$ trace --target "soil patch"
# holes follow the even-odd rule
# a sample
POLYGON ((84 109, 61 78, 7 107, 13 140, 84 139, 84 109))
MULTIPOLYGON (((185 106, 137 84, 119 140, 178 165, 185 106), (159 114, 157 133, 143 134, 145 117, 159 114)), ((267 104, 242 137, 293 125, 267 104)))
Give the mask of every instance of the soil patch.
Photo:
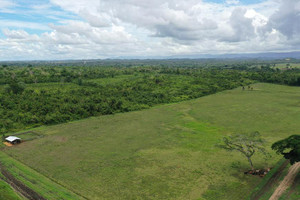
POLYGON ((3 142, 3 144, 5 144, 7 146, 13 146, 11 143, 7 142, 3 142))

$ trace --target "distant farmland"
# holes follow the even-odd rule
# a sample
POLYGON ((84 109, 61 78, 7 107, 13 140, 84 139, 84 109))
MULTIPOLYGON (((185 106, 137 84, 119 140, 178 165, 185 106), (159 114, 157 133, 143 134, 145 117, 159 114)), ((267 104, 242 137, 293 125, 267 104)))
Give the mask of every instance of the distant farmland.
POLYGON ((257 154, 254 160, 254 164, 257 168, 262 167, 273 166, 281 157, 274 154, 269 147, 273 142, 299 132, 300 128, 300 88, 268 84, 255 84, 253 92, 239 88, 180 103, 159 106, 146 110, 91 118, 70 123, 33 129, 45 137, 26 142, 12 148, 5 147, 4 151, 11 156, 69 189, 89 199, 202 199, 213 200, 217 199, 234 200, 245 199, 262 179, 258 177, 243 174, 249 167, 247 161, 237 153, 229 153, 215 147, 221 140, 223 136, 236 132, 244 132, 259 131, 268 142, 268 148, 273 156, 270 160, 265 160, 257 154))
POLYGON ((277 63, 279 64, 275 64, 274 68, 282 69, 289 68, 300 68, 300 64, 298 63, 277 63))

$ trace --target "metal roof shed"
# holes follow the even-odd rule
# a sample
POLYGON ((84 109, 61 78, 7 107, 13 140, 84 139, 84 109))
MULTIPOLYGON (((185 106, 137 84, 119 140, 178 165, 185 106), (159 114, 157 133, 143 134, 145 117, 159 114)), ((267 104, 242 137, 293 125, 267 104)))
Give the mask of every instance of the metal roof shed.
POLYGON ((22 142, 21 141, 21 139, 15 136, 8 136, 10 137, 6 137, 5 140, 10 143, 15 144, 22 142))

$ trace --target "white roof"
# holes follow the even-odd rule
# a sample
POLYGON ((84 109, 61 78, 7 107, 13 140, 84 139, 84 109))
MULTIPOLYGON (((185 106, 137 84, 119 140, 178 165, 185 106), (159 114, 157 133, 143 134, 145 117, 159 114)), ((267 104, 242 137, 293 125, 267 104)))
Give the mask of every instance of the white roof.
POLYGON ((12 142, 16 140, 21 140, 21 139, 15 136, 10 136, 4 139, 10 142, 12 142))

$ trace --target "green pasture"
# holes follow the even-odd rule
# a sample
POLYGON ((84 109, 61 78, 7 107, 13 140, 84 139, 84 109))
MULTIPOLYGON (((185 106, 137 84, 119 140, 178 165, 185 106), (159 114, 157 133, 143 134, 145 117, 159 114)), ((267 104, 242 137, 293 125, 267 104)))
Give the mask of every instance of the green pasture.
POLYGON ((38 128, 33 130, 45 136, 13 147, 5 147, 4 152, 61 185, 90 199, 157 199, 240 200, 250 195, 252 191, 263 179, 255 176, 244 175, 243 172, 249 169, 247 160, 238 153, 231 153, 218 149, 215 145, 221 141, 222 137, 234 133, 243 133, 255 131, 259 131, 267 141, 267 148, 273 157, 266 160, 259 154, 253 157, 253 161, 256 168, 271 167, 280 160, 281 156, 275 154, 269 149, 272 143, 293 134, 300 134, 300 88, 268 84, 254 84, 253 90, 243 90, 239 88, 180 103, 159 106, 146 110, 96 117, 65 124, 38 128))
POLYGON ((274 68, 282 69, 287 68, 300 68, 300 63, 277 63, 279 64, 275 64, 274 68))

